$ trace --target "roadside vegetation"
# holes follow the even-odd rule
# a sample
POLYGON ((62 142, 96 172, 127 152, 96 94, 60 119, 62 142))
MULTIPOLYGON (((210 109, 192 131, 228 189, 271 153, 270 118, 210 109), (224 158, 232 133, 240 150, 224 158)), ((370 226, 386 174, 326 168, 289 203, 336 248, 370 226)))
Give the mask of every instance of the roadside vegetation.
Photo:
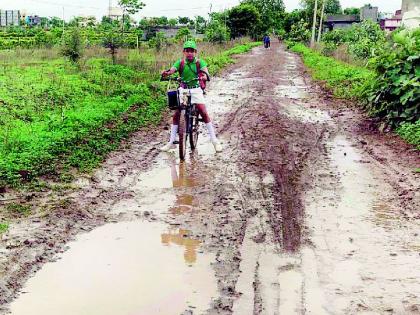
MULTIPOLYGON (((331 89, 335 96, 358 101, 368 114, 380 120, 380 130, 393 130, 405 140, 420 149, 420 132, 419 128, 420 110, 420 29, 410 30, 399 29, 387 36, 374 22, 366 21, 345 30, 335 30, 324 34, 321 41, 312 49, 307 46, 310 37, 297 29, 290 35, 299 34, 300 37, 293 36, 288 39, 288 45, 292 51, 302 54, 304 62, 310 69, 314 78, 323 82, 327 88, 331 89)), ((301 28, 306 27, 300 23, 301 28)))
MULTIPOLYGON (((17 185, 24 181, 28 182, 42 175, 60 177, 64 180, 71 179, 67 171, 74 167, 84 171, 92 169, 102 161, 105 154, 115 149, 123 138, 140 127, 158 123, 166 106, 165 92, 158 76, 162 68, 170 66, 173 61, 180 57, 181 44, 174 43, 157 52, 154 48, 145 48, 141 50, 124 49, 119 51, 115 65, 105 49, 95 48, 88 50, 83 58, 64 58, 60 56, 60 50, 41 56, 33 56, 30 51, 20 50, 17 58, 7 52, 0 53, 3 61, 0 70, 0 126, 0 178, 3 184, 17 185)), ((227 64, 233 62, 231 55, 248 51, 254 44, 244 40, 215 45, 202 43, 200 57, 207 59, 210 64, 210 72, 215 73, 227 64)), ((78 50, 73 45, 75 41, 71 41, 69 51, 78 50)))
MULTIPOLYGON (((273 33, 280 39, 286 39, 292 50, 301 54, 316 79, 320 80, 338 96, 358 100, 369 113, 383 122, 383 128, 395 129, 401 137, 418 146, 419 140, 419 31, 398 31, 387 37, 375 23, 364 22, 349 29, 325 33, 314 51, 306 46, 311 34, 310 27, 314 10, 314 0, 302 0, 302 9, 287 13, 282 0, 245 0, 229 10, 211 13, 207 19, 202 17, 169 19, 165 17, 144 18, 136 23, 130 17, 145 5, 138 0, 120 0, 119 5, 125 10, 121 20, 85 18, 77 17, 67 23, 55 17, 43 19, 40 27, 21 26, 0 28, 0 188, 30 183, 42 176, 65 182, 72 181, 72 170, 89 171, 98 165, 107 153, 117 148, 121 140, 141 127, 159 123, 166 106, 164 86, 159 80, 159 73, 180 56, 182 41, 195 36, 200 48, 200 57, 208 60, 210 73, 215 74, 232 61, 231 55, 245 52, 259 43, 264 34, 273 33), (169 39, 158 28, 178 26, 176 35, 169 39)), ((325 14, 333 14, 342 12, 339 0, 326 0, 325 14)), ((354 8, 348 8, 348 12, 354 14, 354 8)))

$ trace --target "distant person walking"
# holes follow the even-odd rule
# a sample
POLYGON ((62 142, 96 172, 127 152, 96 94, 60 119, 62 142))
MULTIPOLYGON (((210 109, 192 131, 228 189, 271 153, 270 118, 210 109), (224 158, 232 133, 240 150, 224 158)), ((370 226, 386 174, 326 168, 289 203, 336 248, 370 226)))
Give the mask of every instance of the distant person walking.
POLYGON ((270 44, 271 40, 268 34, 267 34, 263 37, 264 47, 266 48, 270 48, 271 44, 271 42, 270 44))

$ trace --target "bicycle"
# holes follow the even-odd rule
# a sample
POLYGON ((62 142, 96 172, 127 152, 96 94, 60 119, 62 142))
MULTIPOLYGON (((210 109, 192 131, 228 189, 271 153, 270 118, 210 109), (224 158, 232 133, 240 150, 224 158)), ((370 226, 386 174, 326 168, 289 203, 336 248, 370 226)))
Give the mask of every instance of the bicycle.
POLYGON ((168 85, 172 81, 176 81, 179 86, 175 91, 168 91, 168 101, 170 109, 181 111, 178 129, 178 140, 173 143, 178 144, 179 150, 179 156, 181 161, 185 160, 188 140, 192 151, 194 151, 197 146, 199 131, 199 124, 202 120, 199 116, 198 110, 196 108, 196 104, 191 103, 191 89, 183 89, 183 95, 180 95, 179 91, 179 87, 183 85, 186 86, 192 81, 196 81, 195 79, 185 82, 177 77, 161 77, 161 81, 169 81, 168 85))

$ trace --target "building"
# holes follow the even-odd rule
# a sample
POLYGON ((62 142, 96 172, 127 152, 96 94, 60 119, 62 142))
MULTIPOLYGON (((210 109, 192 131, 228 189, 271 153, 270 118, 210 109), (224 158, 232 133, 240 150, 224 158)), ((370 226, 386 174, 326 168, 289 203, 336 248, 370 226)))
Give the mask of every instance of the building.
POLYGON ((31 26, 40 26, 41 24, 41 17, 35 15, 33 16, 27 16, 25 17, 25 21, 26 25, 31 26))
POLYGON ((373 7, 370 5, 366 5, 360 9, 360 21, 369 20, 370 20, 374 22, 378 22, 379 20, 379 11, 378 7, 373 7))
POLYGON ((390 18, 386 18, 381 20, 380 23, 381 28, 386 31, 390 32, 393 31, 399 27, 402 26, 402 12, 401 10, 397 10, 394 15, 390 18))
POLYGON ((417 0, 402 0, 402 25, 403 25, 408 28, 413 28, 420 27, 420 2, 417 0))
POLYGON ((1 27, 12 26, 19 26, 20 24, 20 11, 18 10, 0 10, 0 25, 1 27))
POLYGON ((123 9, 119 7, 110 7, 109 9, 109 13, 108 15, 110 19, 114 20, 118 20, 122 19, 123 13, 123 9))
POLYGON ((335 29, 340 29, 347 28, 351 27, 354 23, 358 23, 360 21, 359 16, 355 15, 345 15, 342 14, 338 15, 328 15, 325 22, 324 23, 324 29, 331 31, 335 29))

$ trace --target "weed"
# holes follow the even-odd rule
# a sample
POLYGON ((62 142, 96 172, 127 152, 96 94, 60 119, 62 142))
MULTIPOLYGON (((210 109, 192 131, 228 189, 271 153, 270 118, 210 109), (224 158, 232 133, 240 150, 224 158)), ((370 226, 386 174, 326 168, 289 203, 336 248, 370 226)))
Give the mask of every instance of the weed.
POLYGON ((11 203, 6 206, 6 210, 10 213, 16 215, 21 215, 25 216, 30 214, 31 210, 31 207, 28 205, 24 205, 16 203, 11 203))
POLYGON ((2 234, 8 231, 9 228, 9 224, 7 223, 0 223, 0 234, 2 234))

